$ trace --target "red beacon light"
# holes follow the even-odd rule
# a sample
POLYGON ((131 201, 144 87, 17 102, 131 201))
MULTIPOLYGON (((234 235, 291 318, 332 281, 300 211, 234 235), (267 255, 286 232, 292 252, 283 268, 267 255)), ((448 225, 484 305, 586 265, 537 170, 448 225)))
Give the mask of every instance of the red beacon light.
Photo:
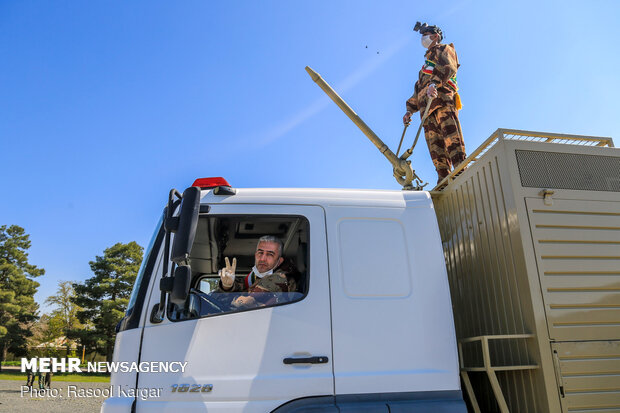
POLYGON ((230 184, 222 177, 209 177, 207 178, 202 178, 196 179, 192 185, 194 187, 199 187, 203 189, 216 187, 221 186, 226 186, 230 187, 230 184))
POLYGON ((219 195, 234 195, 236 191, 231 187, 227 180, 222 177, 209 177, 207 178, 202 178, 196 179, 192 185, 194 187, 198 187, 204 189, 215 188, 212 194, 219 195))

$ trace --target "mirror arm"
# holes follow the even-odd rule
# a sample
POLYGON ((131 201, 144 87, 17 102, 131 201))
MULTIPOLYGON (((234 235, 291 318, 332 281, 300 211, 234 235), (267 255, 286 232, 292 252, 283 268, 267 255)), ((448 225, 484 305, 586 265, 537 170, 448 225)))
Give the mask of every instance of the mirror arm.
POLYGON ((171 189, 169 193, 168 204, 166 208, 164 226, 166 232, 165 237, 165 245, 162 278, 160 281, 160 286, 161 292, 159 305, 156 312, 154 311, 151 315, 151 322, 156 323, 162 322, 164 315, 167 291, 162 289, 161 288, 162 284, 167 284, 168 280, 168 273, 170 249, 171 233, 175 231, 178 227, 179 218, 171 216, 180 203, 183 195, 176 189, 171 189))
POLYGON ((190 287, 191 277, 191 269, 189 265, 189 251, 194 241, 200 210, 200 188, 190 187, 181 194, 176 189, 172 189, 169 194, 168 204, 165 211, 164 227, 165 231, 165 246, 162 276, 160 282, 160 289, 161 293, 159 305, 153 309, 151 316, 151 322, 158 323, 163 321, 167 296, 170 303, 178 304, 186 299, 190 287), (174 218, 173 213, 180 206, 180 210, 178 216, 174 218), (171 246, 171 233, 176 233, 174 241, 171 246), (171 260, 173 264, 169 270, 171 260))

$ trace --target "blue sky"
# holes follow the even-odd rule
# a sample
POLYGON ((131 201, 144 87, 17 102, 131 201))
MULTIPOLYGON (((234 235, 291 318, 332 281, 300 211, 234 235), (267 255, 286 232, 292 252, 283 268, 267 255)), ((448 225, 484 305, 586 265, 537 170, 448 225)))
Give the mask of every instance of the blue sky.
MULTIPOLYGON (((398 189, 388 162, 311 80, 304 69, 307 64, 323 76, 394 151, 401 134, 405 100, 410 96, 425 52, 412 28, 417 20, 441 26, 447 43, 454 42, 461 64, 458 77, 464 108, 459 114, 469 154, 498 127, 597 136, 620 137, 618 69, 620 65, 620 4, 616 1, 368 1, 92 1, 0 1, 0 137, 2 200, 0 207, 0 225, 20 224, 31 236, 30 262, 46 269, 36 298, 39 303, 54 292, 59 280, 80 281, 92 276, 88 263, 116 242, 136 241, 145 247, 171 188, 185 189, 196 177, 223 176, 235 187, 322 187, 398 189)), ((428 182, 437 179, 424 143, 420 142, 412 157, 417 173, 428 182)), ((416 117, 405 138, 411 143, 419 121, 416 117)))

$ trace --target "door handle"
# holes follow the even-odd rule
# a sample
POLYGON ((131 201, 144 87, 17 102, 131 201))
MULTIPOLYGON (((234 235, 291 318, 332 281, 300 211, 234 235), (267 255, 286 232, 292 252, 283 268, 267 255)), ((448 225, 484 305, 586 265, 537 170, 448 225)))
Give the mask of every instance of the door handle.
POLYGON ((313 356, 315 357, 295 358, 284 358, 283 361, 284 364, 323 364, 328 362, 328 357, 324 356, 313 356))

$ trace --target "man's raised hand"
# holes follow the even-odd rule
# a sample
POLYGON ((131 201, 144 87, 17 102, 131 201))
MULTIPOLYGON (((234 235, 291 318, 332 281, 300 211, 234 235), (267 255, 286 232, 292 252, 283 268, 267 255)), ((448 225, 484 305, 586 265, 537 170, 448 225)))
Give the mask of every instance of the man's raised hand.
POLYGON ((221 279, 222 285, 225 289, 229 289, 233 286, 235 278, 236 258, 233 258, 232 265, 231 264, 228 257, 225 257, 225 263, 226 265, 224 269, 219 270, 219 275, 221 279))

